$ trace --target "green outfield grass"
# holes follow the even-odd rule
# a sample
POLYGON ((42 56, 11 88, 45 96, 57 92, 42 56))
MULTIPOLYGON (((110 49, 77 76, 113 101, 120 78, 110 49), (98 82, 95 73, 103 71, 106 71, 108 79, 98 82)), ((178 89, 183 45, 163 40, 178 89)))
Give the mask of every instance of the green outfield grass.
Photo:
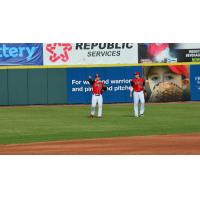
POLYGON ((76 139, 92 138, 111 137, 125 136, 148 135, 173 134, 192 133, 200 133, 200 103, 189 103, 185 104, 160 104, 146 105, 145 118, 136 118, 132 117, 133 108, 133 104, 116 105, 118 104, 110 105, 104 105, 104 116, 101 120, 96 118, 92 119, 88 118, 90 106, 44 106, 22 107, 11 107, 7 108, 3 107, 0 108, 0 144, 22 143, 31 142, 76 139))

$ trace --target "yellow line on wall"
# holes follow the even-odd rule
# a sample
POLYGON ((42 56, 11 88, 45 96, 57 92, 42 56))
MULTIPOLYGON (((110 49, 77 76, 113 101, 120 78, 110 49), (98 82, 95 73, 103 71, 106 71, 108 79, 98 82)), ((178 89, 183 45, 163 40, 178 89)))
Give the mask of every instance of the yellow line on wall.
POLYGON ((182 63, 141 63, 137 64, 133 63, 127 64, 91 64, 85 65, 87 64, 73 65, 62 65, 54 66, 56 65, 40 66, 0 66, 0 70, 7 69, 39 69, 62 68, 88 68, 105 67, 115 67, 132 66, 160 66, 177 65, 200 65, 200 62, 186 62, 182 63))

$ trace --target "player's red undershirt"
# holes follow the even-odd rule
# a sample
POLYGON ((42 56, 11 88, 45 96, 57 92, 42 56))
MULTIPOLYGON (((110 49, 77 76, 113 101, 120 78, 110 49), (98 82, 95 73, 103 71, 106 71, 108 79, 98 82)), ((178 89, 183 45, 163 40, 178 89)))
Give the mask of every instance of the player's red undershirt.
POLYGON ((95 95, 101 95, 103 92, 104 91, 108 90, 107 89, 107 88, 102 81, 93 80, 89 79, 89 81, 92 86, 92 93, 95 95))
POLYGON ((144 91, 145 81, 143 78, 134 78, 133 80, 132 78, 131 85, 132 86, 134 91, 137 92, 139 92, 144 91))

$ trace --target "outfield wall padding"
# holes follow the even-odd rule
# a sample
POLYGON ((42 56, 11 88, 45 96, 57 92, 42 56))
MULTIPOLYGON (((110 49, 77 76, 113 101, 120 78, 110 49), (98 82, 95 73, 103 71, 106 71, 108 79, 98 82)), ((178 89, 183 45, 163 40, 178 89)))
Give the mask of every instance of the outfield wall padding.
POLYGON ((62 104, 67 103, 66 83, 66 70, 64 69, 48 69, 48 79, 47 77, 48 83, 48 87, 47 91, 48 97, 48 104, 62 104))
POLYGON ((0 105, 8 105, 8 71, 6 70, 0 70, 0 105))
MULTIPOLYGON (((109 82, 109 91, 104 94, 104 103, 116 103, 133 102, 129 97, 129 90, 126 88, 131 85, 128 83, 112 84, 110 80, 124 80, 122 79, 130 80, 133 76, 133 71, 138 71, 142 74, 142 68, 139 66, 130 66, 112 67, 107 67, 77 68, 44 68, 38 69, 34 68, 28 69, 0 69, 0 105, 6 106, 7 105, 33 105, 56 104, 90 104, 91 100, 91 91, 84 91, 88 88, 91 88, 89 84, 83 84, 83 81, 87 81, 89 75, 93 76, 97 73, 101 74, 103 79, 109 82), (72 80, 81 81, 80 84, 72 84, 72 80), (116 91, 114 90, 119 86, 123 88, 116 91), (82 89, 84 92, 77 91, 82 89)), ((200 65, 190 65, 190 95, 192 101, 200 101, 200 65)))
POLYGON ((8 70, 8 87, 9 105, 27 105, 28 103, 28 70, 26 69, 20 70, 14 69, 16 70, 8 70))
POLYGON ((48 89, 47 82, 48 84, 47 77, 47 69, 30 69, 32 70, 28 70, 28 104, 46 104, 48 103, 47 92, 47 87, 48 89))
POLYGON ((27 105, 58 104, 63 104, 67 103, 66 82, 66 69, 11 69, 7 70, 0 70, 0 105, 27 105))

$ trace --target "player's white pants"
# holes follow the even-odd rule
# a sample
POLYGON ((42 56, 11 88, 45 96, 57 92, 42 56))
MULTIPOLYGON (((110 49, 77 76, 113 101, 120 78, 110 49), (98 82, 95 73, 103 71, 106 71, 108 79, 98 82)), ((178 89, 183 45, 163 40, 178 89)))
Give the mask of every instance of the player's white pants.
POLYGON ((95 115, 95 112, 96 104, 98 104, 98 117, 102 117, 102 112, 103 100, 102 95, 98 96, 97 96, 93 94, 92 97, 92 104, 91 111, 91 115, 95 115))
POLYGON ((141 104, 140 109, 140 114, 144 114, 144 106, 145 102, 144 93, 143 91, 139 92, 134 92, 134 108, 135 116, 137 117, 138 116, 138 112, 139 102, 139 100, 141 104))

